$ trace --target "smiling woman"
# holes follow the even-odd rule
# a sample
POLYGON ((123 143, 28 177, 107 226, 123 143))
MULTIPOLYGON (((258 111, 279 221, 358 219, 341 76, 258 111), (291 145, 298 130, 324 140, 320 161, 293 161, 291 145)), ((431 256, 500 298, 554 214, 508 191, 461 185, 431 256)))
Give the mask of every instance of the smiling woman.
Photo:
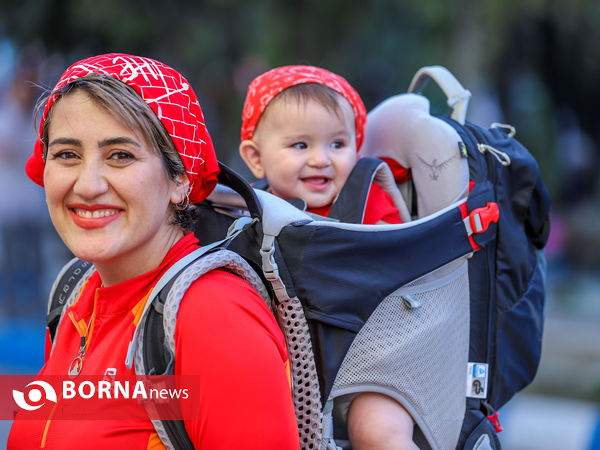
POLYGON ((148 271, 159 265, 164 256, 164 249, 170 249, 183 235, 182 229, 173 224, 174 211, 170 206, 184 201, 190 183, 184 173, 169 177, 159 153, 143 136, 100 105, 84 89, 80 88, 55 103, 50 115, 51 120, 47 129, 49 143, 44 174, 44 181, 48 206, 52 222, 67 246, 81 259, 94 262, 105 286, 110 286, 148 271))
MULTIPOLYGON (((93 263, 95 268, 76 301, 64 313, 40 376, 60 375, 78 378, 135 375, 135 369, 126 365, 128 347, 151 291, 168 268, 198 248, 198 240, 185 229, 193 209, 187 205, 204 200, 215 186, 218 169, 215 153, 195 95, 188 82, 174 69, 152 59, 120 54, 108 54, 79 61, 68 68, 47 98, 41 104, 40 137, 26 167, 29 177, 45 189, 50 216, 59 235, 76 257, 93 263)), ((189 439, 194 448, 248 448, 277 449, 298 448, 299 444, 287 370, 289 363, 284 337, 265 302, 246 281, 225 270, 212 270, 192 283, 181 300, 175 332, 174 375, 194 375, 198 385, 190 386, 198 400, 180 405, 189 439)), ((150 420, 94 420, 93 409, 87 419, 54 421, 55 407, 44 421, 32 421, 17 414, 9 437, 8 448, 80 449, 84 441, 87 449, 126 448, 165 448, 150 420)), ((130 417, 146 417, 144 406, 138 404, 130 417)), ((59 411, 69 412, 69 403, 59 398, 59 411)))

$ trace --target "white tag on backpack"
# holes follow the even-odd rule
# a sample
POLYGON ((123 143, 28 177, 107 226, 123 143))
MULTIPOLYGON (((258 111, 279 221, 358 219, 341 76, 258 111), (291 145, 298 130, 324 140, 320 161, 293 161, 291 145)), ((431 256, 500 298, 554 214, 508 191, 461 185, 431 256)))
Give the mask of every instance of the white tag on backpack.
POLYGON ((488 363, 474 363, 468 362, 467 385, 467 389, 466 396, 472 398, 487 398, 488 373, 488 363))

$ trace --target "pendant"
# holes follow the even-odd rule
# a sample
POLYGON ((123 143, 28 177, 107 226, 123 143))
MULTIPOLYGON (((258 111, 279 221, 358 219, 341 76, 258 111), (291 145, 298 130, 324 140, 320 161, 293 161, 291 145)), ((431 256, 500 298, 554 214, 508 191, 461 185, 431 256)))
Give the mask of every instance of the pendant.
POLYGON ((73 378, 77 377, 80 373, 83 365, 83 361, 82 357, 79 355, 74 358, 74 359, 70 365, 69 369, 68 374, 71 378, 73 378))

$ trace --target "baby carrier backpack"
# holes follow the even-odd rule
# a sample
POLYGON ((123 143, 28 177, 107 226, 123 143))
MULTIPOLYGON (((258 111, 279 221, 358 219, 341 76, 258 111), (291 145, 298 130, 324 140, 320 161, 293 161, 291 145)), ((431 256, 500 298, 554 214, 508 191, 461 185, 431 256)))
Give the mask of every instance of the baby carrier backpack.
POLYGON ((367 137, 363 149, 365 155, 377 157, 412 170, 429 172, 431 177, 421 176, 408 181, 397 176, 413 215, 421 216, 420 206, 424 206, 426 215, 433 207, 419 197, 419 192, 430 192, 433 176, 444 177, 440 171, 447 160, 427 161, 419 160, 419 149, 439 146, 441 134, 446 136, 447 148, 457 145, 468 161, 469 180, 473 187, 468 200, 481 196, 499 206, 499 221, 494 230, 495 238, 468 260, 470 309, 470 336, 466 410, 457 448, 500 448, 496 433, 501 431, 497 410, 534 379, 539 363, 544 319, 546 262, 543 251, 550 231, 550 201, 536 162, 529 152, 514 138, 516 131, 511 125, 492 123, 489 129, 465 121, 470 94, 447 69, 439 66, 423 67, 414 77, 407 93, 388 99, 369 113, 367 137), (421 91, 429 80, 433 80, 444 93, 451 111, 450 116, 429 116, 429 102, 422 96, 413 93, 421 91), (395 120, 396 128, 387 127, 386 120, 395 120))
MULTIPOLYGON (((537 355, 524 355, 527 365, 513 359, 508 365, 521 374, 521 381, 508 387, 488 376, 486 398, 466 399, 469 361, 478 362, 475 380, 481 380, 485 363, 491 376, 500 360, 488 347, 500 345, 497 330, 478 329, 474 336, 474 321, 485 314, 486 328, 491 317, 498 317, 498 307, 486 299, 499 295, 494 284, 496 265, 492 265, 499 243, 503 209, 511 208, 511 199, 496 195, 496 185, 482 172, 468 197, 456 201, 438 211, 400 225, 360 225, 360 204, 365 202, 368 190, 362 182, 356 183, 362 193, 347 202, 341 192, 336 209, 345 221, 315 217, 268 193, 254 188, 222 164, 219 185, 207 200, 197 206, 202 213, 194 231, 204 246, 180 261, 165 274, 151 294, 131 344, 127 362, 140 374, 172 374, 174 351, 173 335, 178 306, 185 291, 195 279, 213 268, 225 267, 249 281, 271 306, 286 337, 290 356, 294 400, 302 449, 349 448, 345 421, 349 403, 356 394, 365 391, 385 393, 400 402, 411 414, 416 422, 415 441, 420 448, 500 448, 493 429, 489 426, 487 405, 498 408, 497 395, 504 402, 533 378, 537 364, 542 318, 543 283, 537 287, 537 341, 531 345, 537 348, 537 355), (483 261, 480 268, 470 263, 476 257, 483 261), (473 293, 479 295, 477 308, 473 307, 473 293), (482 284, 473 288, 471 278, 482 284)), ((53 337, 65 308, 76 299, 85 279, 93 272, 91 264, 75 259, 58 276, 49 299, 48 326, 53 337)), ((167 448, 193 448, 181 421, 153 421, 156 429, 167 448)), ((351 182, 361 172, 393 193, 397 189, 387 165, 366 157, 349 178, 351 182)), ((480 171, 496 161, 476 152, 464 139, 469 158, 479 162, 480 171)), ((533 213, 538 218, 545 212, 535 208, 530 198, 521 198, 521 203, 531 206, 521 213, 524 219, 533 213)), ((407 208, 397 191, 393 196, 399 207, 407 208)), ((533 225, 525 224, 522 233, 528 237, 533 225)))

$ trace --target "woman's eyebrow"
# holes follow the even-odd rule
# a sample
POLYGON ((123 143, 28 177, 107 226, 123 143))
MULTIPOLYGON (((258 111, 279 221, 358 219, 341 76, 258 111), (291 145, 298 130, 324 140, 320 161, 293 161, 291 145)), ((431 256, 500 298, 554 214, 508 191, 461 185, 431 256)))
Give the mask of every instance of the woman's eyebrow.
POLYGON ((49 147, 55 145, 69 145, 73 146, 82 147, 82 145, 81 141, 73 138, 59 138, 52 140, 48 145, 49 147))
POLYGON ((140 143, 137 141, 131 138, 124 136, 122 137, 117 137, 105 139, 102 140, 98 143, 100 147, 102 147, 121 144, 131 144, 136 146, 137 147, 141 147, 140 143))

